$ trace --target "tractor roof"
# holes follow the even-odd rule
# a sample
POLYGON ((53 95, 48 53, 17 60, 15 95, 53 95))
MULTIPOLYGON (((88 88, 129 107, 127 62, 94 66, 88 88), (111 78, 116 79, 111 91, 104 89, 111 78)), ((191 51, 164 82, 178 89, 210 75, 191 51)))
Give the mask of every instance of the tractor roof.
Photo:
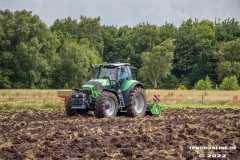
POLYGON ((130 69, 134 70, 138 69, 137 68, 133 66, 132 67, 130 63, 119 63, 121 62, 113 63, 108 63, 104 62, 101 64, 99 65, 107 68, 113 68, 121 66, 130 66, 130 69))
POLYGON ((119 63, 121 62, 115 63, 108 63, 102 62, 104 63, 100 64, 100 66, 113 67, 126 66, 131 66, 130 63, 119 63))

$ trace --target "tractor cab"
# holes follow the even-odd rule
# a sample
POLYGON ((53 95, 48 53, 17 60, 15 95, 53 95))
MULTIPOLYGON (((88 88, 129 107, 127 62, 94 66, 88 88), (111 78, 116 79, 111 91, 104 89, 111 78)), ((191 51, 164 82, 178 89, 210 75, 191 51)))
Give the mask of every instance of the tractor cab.
POLYGON ((102 63, 99 68, 99 71, 98 78, 102 78, 106 76, 110 76, 112 79, 113 80, 117 80, 118 77, 122 70, 123 71, 128 75, 126 76, 130 79, 134 79, 133 78, 130 65, 129 63, 102 63))
POLYGON ((102 63, 99 68, 99 71, 97 79, 108 79, 112 89, 118 90, 127 80, 133 80, 134 78, 131 71, 130 64, 128 63, 111 63, 105 64, 107 63, 102 63))

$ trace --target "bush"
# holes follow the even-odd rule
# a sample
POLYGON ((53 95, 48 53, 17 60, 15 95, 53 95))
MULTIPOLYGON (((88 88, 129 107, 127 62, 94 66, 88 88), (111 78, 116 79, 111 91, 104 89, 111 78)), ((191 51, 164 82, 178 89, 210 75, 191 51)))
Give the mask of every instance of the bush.
POLYGON ((198 81, 195 85, 195 89, 200 90, 211 90, 212 88, 212 83, 209 77, 210 76, 206 76, 205 80, 202 79, 198 81))
POLYGON ((237 77, 234 75, 234 76, 227 78, 229 77, 225 77, 219 87, 221 91, 222 90, 238 90, 239 88, 237 77))
POLYGON ((174 75, 170 75, 166 78, 162 80, 164 81, 161 83, 159 88, 164 89, 174 89, 178 88, 179 81, 174 75))
POLYGON ((180 85, 179 88, 181 90, 187 90, 187 89, 184 85, 180 85))

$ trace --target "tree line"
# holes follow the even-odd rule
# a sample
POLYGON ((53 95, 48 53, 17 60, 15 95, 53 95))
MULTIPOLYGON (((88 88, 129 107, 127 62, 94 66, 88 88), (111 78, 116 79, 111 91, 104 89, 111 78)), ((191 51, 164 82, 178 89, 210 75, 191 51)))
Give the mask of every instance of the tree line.
POLYGON ((185 21, 178 27, 171 23, 166 23, 160 26, 143 22, 135 26, 131 27, 127 25, 123 26, 113 26, 101 25, 101 17, 96 18, 81 16, 78 21, 69 17, 59 20, 58 18, 49 28, 37 15, 33 15, 31 11, 24 10, 20 11, 12 12, 8 10, 0 11, 0 88, 71 88, 80 87, 85 81, 89 80, 90 74, 87 67, 91 64, 98 65, 102 62, 126 62, 127 58, 131 58, 130 63, 139 69, 136 73, 137 78, 148 88, 174 89, 183 86, 189 89, 208 89, 210 83, 210 89, 216 86, 223 86, 223 81, 234 79, 237 88, 240 81, 240 28, 239 21, 230 18, 223 20, 217 19, 213 22, 208 20, 203 20, 199 22, 197 19, 189 19, 185 21))

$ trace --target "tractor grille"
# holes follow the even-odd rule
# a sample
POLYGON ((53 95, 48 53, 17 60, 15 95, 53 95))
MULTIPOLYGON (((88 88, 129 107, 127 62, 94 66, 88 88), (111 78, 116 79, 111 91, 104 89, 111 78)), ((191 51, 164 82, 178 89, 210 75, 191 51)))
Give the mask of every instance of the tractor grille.
POLYGON ((75 97, 72 101, 72 105, 83 105, 85 100, 84 98, 76 98, 75 100, 75 97))
POLYGON ((87 96, 91 95, 91 91, 89 90, 83 90, 83 93, 87 95, 87 96))
POLYGON ((72 108, 75 109, 73 108, 78 109, 86 109, 87 95, 82 93, 75 93, 73 94, 72 95, 72 108))
POLYGON ((86 98, 86 94, 80 93, 73 93, 72 96, 72 98, 86 98))

